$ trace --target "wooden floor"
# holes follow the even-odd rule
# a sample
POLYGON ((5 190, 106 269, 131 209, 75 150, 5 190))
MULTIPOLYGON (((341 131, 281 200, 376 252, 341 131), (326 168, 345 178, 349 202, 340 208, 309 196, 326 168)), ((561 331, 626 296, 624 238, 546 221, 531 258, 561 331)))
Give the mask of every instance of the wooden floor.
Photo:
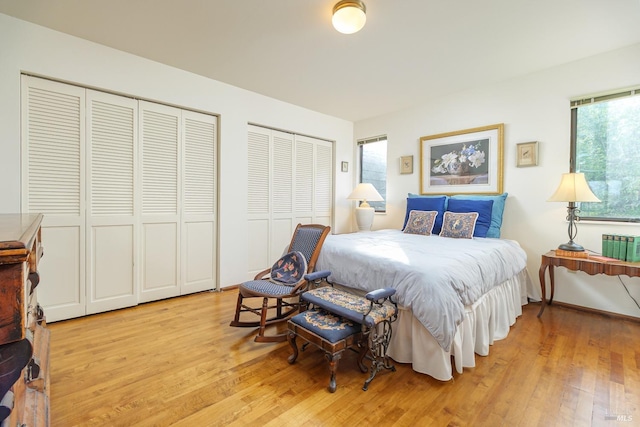
POLYGON ((477 366, 443 383, 413 371, 409 365, 396 364, 397 372, 381 372, 366 392, 360 390, 367 375, 357 370, 355 354, 349 352, 339 364, 337 392, 328 393, 328 364, 319 351, 309 347, 293 366, 286 363, 291 351, 287 343, 261 344, 253 342, 253 329, 230 328, 237 290, 218 293, 205 293, 146 304, 132 308, 51 324, 51 426, 253 426, 380 426, 387 425, 410 426, 625 426, 640 425, 640 324, 554 306, 547 308, 541 321, 536 316, 539 304, 528 305, 506 339, 495 343, 487 357, 477 357, 477 366))

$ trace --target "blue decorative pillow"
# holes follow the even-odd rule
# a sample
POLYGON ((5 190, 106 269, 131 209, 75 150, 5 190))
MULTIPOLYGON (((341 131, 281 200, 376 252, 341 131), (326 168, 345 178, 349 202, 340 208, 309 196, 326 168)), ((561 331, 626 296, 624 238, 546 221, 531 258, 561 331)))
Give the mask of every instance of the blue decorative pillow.
POLYGON ((435 219, 434 226, 432 232, 434 234, 439 234, 442 224, 442 217, 445 210, 445 204, 448 196, 418 196, 410 194, 407 200, 407 206, 405 218, 403 225, 403 230, 405 229, 411 210, 424 211, 436 211, 438 214, 435 219))
POLYGON ((479 200, 492 200, 493 204, 491 216, 491 224, 487 233, 486 237, 495 238, 500 238, 501 232, 501 227, 503 219, 503 213, 508 192, 503 194, 494 196, 484 195, 455 195, 450 197, 456 199, 479 200))
POLYGON ((404 233, 426 235, 431 235, 438 212, 434 211, 420 211, 412 210, 409 215, 409 218, 404 229, 404 233))
POLYGON ((286 285, 294 286, 303 280, 307 270, 307 263, 303 254, 297 250, 286 254, 277 261, 271 268, 270 276, 273 281, 286 285))
POLYGON ((474 235, 474 230, 476 227, 476 222, 479 216, 477 212, 459 213, 455 213, 447 210, 444 214, 442 230, 440 234, 441 237, 472 239, 474 235))
POLYGON ((450 198, 448 202, 448 211, 459 213, 477 212, 478 216, 477 221, 475 226, 474 237, 486 237, 491 224, 491 220, 493 201, 491 200, 473 200, 450 198))

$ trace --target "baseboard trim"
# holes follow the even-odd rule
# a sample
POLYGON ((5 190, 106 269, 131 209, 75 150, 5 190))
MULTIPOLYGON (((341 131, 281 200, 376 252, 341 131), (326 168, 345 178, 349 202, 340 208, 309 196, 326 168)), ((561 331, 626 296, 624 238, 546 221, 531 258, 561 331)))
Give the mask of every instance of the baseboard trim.
POLYGON ((633 321, 633 322, 640 323, 640 317, 636 317, 628 315, 601 310, 593 308, 570 304, 569 303, 561 302, 554 301, 552 304, 547 306, 547 310, 552 307, 557 306, 575 310, 580 311, 587 312, 600 315, 606 317, 614 319, 633 321))

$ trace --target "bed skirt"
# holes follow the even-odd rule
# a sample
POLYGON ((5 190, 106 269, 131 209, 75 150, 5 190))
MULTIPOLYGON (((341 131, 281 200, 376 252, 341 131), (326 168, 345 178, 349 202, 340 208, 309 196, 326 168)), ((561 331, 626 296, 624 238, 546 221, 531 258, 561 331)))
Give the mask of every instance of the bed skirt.
POLYGON ((511 327, 522 313, 522 305, 527 304, 527 288, 530 278, 525 267, 520 273, 491 290, 471 306, 466 307, 464 320, 457 330, 450 351, 445 351, 419 321, 414 317, 409 309, 399 307, 399 318, 393 325, 393 332, 388 353, 391 358, 400 363, 411 363, 414 371, 426 374, 438 380, 445 381, 452 379, 453 372, 452 359, 457 373, 462 373, 464 367, 475 367, 475 354, 485 356, 489 354, 489 347, 494 341, 506 338, 511 327))

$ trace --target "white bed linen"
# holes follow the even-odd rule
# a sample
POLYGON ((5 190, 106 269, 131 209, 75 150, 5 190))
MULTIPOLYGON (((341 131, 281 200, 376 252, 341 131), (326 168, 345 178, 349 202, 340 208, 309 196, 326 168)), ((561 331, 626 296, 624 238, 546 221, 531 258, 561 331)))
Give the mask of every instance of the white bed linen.
POLYGON ((384 287, 394 287, 399 305, 411 312, 413 317, 426 329, 445 352, 455 351, 454 340, 461 333, 459 327, 468 316, 465 309, 481 301, 481 297, 524 270, 526 266, 526 254, 515 241, 500 239, 457 239, 407 234, 397 230, 379 230, 373 232, 331 235, 326 238, 316 266, 316 270, 331 270, 330 281, 353 288, 368 291, 384 287))
POLYGON ((393 325, 393 332, 388 352, 391 358, 400 363, 411 363, 413 370, 443 381, 452 379, 453 367, 459 373, 463 373, 463 368, 475 367, 475 354, 485 356, 489 354, 489 347, 494 341, 506 338, 517 317, 522 314, 522 305, 527 303, 526 288, 531 279, 525 269, 519 274, 496 287, 483 296, 474 305, 465 307, 464 320, 456 331, 451 349, 446 352, 408 309, 401 306, 398 319, 393 325))

